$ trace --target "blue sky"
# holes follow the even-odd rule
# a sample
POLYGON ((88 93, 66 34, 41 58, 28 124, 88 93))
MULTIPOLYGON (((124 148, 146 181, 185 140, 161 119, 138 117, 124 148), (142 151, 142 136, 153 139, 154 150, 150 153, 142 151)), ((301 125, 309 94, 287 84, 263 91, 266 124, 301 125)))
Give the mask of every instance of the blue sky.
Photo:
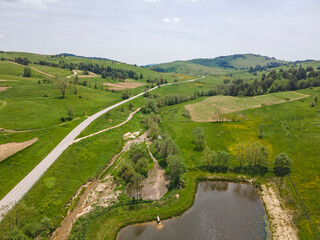
POLYGON ((0 0, 0 50, 11 51, 23 51, 48 54, 53 54, 65 52, 81 55, 105 57, 133 64, 146 64, 208 57, 210 58, 238 53, 254 53, 274 57, 285 60, 320 59, 320 12, 320 0, 169 0, 31 0, 0 0))

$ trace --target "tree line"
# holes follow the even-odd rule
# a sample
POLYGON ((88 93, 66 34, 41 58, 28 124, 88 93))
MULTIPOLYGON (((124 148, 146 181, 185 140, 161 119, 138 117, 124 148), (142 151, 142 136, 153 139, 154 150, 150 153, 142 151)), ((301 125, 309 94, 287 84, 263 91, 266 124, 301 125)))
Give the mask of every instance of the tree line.
MULTIPOLYGON (((201 168, 213 172, 221 172, 225 173, 229 170, 236 173, 243 173, 253 175, 265 175, 268 171, 268 162, 269 152, 267 148, 259 142, 249 142, 245 145, 243 142, 238 144, 236 149, 235 158, 239 165, 233 168, 234 169, 229 169, 231 155, 224 151, 212 151, 208 145, 207 147, 206 137, 204 129, 200 127, 197 127, 193 129, 194 140, 192 141, 196 147, 195 146, 195 150, 199 151, 203 151, 202 164, 201 168)), ((282 176, 290 174, 291 170, 292 160, 288 157, 286 153, 282 153, 274 159, 274 167, 273 169, 276 176, 282 176)))
POLYGON ((144 120, 144 121, 149 131, 149 135, 153 140, 155 151, 155 155, 157 158, 159 163, 163 168, 168 169, 170 178, 170 187, 172 188, 180 186, 181 182, 181 177, 187 171, 184 161, 180 155, 181 152, 180 149, 172 139, 166 134, 161 135, 161 130, 158 125, 161 120, 160 116, 156 115, 153 110, 144 120))
POLYGON ((233 80, 231 84, 218 85, 218 93, 223 95, 238 96, 253 96, 276 92, 287 91, 292 91, 300 89, 305 89, 311 87, 320 87, 320 71, 315 71, 313 67, 302 68, 302 67, 298 69, 292 69, 286 70, 280 69, 279 71, 273 70, 267 75, 263 74, 260 81, 256 80, 252 82, 245 82, 241 79, 237 79, 233 80))
MULTIPOLYGON (((32 63, 36 64, 53 67, 59 67, 63 69, 68 69, 71 71, 75 69, 83 70, 84 72, 88 72, 90 71, 96 74, 101 74, 101 78, 105 78, 109 77, 114 80, 117 79, 124 80, 128 78, 135 79, 133 80, 143 79, 143 75, 142 73, 138 74, 133 70, 128 70, 116 68, 113 68, 109 66, 106 67, 102 65, 100 65, 96 63, 86 63, 82 62, 78 63, 66 63, 62 61, 59 61, 59 63, 44 61, 46 60, 37 60, 39 61, 35 61, 32 63)), ((31 62, 28 58, 24 58, 18 57, 13 60, 13 61, 26 66, 31 62)), ((152 82, 151 78, 149 81, 152 82)))

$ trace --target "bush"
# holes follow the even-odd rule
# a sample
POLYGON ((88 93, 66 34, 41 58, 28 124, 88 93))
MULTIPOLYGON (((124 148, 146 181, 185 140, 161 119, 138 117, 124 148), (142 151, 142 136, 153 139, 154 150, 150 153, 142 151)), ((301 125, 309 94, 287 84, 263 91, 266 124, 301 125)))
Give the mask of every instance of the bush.
POLYGON ((227 173, 229 168, 228 166, 215 166, 215 168, 214 166, 215 172, 220 173, 227 173))
POLYGON ((24 70, 23 77, 31 77, 31 68, 27 67, 25 67, 24 70))
POLYGON ((315 107, 315 102, 313 102, 315 101, 311 102, 310 107, 315 107))
POLYGON ((122 92, 122 99, 128 99, 129 97, 128 93, 124 92, 123 94, 122 92))
POLYGON ((60 119, 63 123, 64 121, 65 123, 66 119, 65 117, 61 117, 60 119))
POLYGON ((292 172, 291 171, 289 167, 282 167, 284 168, 278 167, 274 167, 274 174, 279 177, 283 177, 283 176, 288 175, 292 172))

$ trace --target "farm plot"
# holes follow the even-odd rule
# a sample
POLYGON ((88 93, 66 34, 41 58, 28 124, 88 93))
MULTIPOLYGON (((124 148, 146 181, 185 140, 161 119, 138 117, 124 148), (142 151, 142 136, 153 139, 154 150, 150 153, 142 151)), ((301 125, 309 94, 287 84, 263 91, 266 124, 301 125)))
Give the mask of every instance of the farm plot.
POLYGON ((224 120, 222 121, 227 121, 231 118, 227 115, 229 114, 239 112, 244 110, 282 103, 287 102, 293 101, 304 98, 308 97, 310 95, 307 95, 295 92, 281 92, 258 96, 252 97, 244 97, 220 96, 215 96, 207 98, 200 102, 194 104, 186 105, 185 107, 190 113, 192 120, 196 122, 214 122, 224 120))

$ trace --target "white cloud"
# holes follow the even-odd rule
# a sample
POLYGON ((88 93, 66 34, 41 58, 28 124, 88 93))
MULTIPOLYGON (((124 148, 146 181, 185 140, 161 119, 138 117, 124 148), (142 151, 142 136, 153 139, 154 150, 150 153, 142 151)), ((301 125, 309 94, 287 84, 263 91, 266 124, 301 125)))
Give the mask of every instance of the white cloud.
POLYGON ((174 1, 181 2, 197 2, 199 0, 176 0, 174 1))
POLYGON ((59 2, 61 0, 4 0, 4 2, 11 3, 16 3, 26 5, 34 5, 40 7, 47 8, 47 5, 51 3, 59 2))
POLYGON ((0 39, 5 37, 4 36, 3 34, 0 34, 0 39))
POLYGON ((155 2, 153 3, 157 2, 160 2, 162 0, 143 0, 146 2, 155 2))
POLYGON ((180 18, 176 17, 175 17, 171 19, 169 18, 164 18, 163 17, 162 22, 167 23, 173 23, 180 22, 180 18))

